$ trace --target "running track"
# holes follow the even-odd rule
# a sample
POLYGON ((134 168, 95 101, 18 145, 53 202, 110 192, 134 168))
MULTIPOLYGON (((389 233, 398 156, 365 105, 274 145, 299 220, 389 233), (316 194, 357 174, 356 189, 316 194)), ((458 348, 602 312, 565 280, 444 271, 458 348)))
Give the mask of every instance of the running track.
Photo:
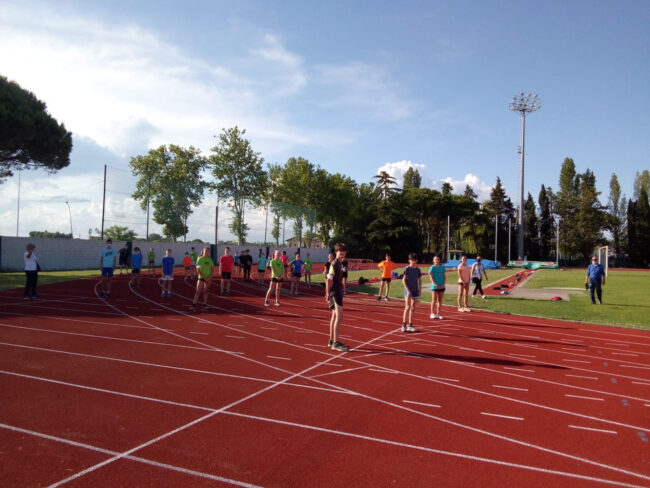
POLYGON ((641 331, 478 312, 460 313, 446 306, 443 321, 428 320, 428 304, 420 307, 415 324, 420 334, 400 333, 402 301, 376 302, 373 297, 351 294, 346 297, 342 339, 354 349, 344 355, 327 350, 329 312, 319 287, 297 297, 283 297, 281 307, 264 307, 261 287, 235 282, 232 297, 210 296, 211 312, 187 315, 194 285, 177 276, 172 298, 160 299, 158 281, 147 277, 142 289, 131 290, 128 277, 116 277, 110 300, 98 299, 95 279, 39 287, 40 300, 23 301, 20 290, 0 292, 0 486, 157 486, 407 486, 556 487, 605 486, 650 486, 650 334, 641 331))

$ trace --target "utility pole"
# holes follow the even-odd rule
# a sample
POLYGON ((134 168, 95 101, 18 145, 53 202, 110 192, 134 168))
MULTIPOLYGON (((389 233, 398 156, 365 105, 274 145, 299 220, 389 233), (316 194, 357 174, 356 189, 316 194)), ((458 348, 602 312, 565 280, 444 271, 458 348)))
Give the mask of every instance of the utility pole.
POLYGON ((106 180, 107 170, 107 166, 105 163, 104 168, 104 172, 103 193, 102 216, 101 229, 101 239, 103 242, 104 238, 104 231, 105 211, 106 189, 106 180))
POLYGON ((524 260, 524 171, 525 149, 525 127, 526 115, 535 111, 541 108, 541 101, 536 93, 533 97, 529 92, 526 96, 523 92, 519 95, 514 96, 510 106, 510 110, 519 112, 522 118, 521 133, 520 173, 520 193, 518 217, 518 260, 524 260))

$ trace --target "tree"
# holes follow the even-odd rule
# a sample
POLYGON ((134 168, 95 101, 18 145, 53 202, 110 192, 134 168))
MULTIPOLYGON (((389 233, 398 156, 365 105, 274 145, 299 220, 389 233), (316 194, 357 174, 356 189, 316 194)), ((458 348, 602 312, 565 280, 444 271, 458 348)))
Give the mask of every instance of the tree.
POLYGON ((161 235, 157 233, 150 233, 148 237, 148 241, 156 242, 160 242, 164 241, 164 237, 161 235))
POLYGON ((650 206, 648 200, 648 195, 643 187, 639 191, 639 198, 636 200, 629 200, 627 213, 628 229, 628 253, 633 265, 645 268, 647 268, 649 263, 648 250, 650 246, 650 206))
MULTIPOLYGON (((110 239, 116 241, 129 241, 134 239, 137 235, 137 233, 125 226, 114 225, 104 230, 104 239, 110 239)), ((95 229, 95 233, 101 234, 101 230, 95 229)))
POLYGON ((247 201, 254 206, 260 206, 268 180, 267 175, 263 169, 263 159, 259 153, 254 152, 250 143, 243 135, 247 134, 245 129, 241 131, 236 127, 228 129, 222 129, 222 133, 218 137, 218 144, 211 149, 213 153, 209 158, 209 162, 213 175, 217 181, 214 186, 219 198, 229 200, 228 205, 235 215, 229 228, 237 238, 240 245, 244 244, 248 229, 245 223, 244 212, 247 201))
POLYGON ((469 184, 466 184, 464 192, 464 196, 465 196, 472 199, 473 200, 477 200, 478 196, 478 195, 474 190, 469 184))
POLYGON ((555 235, 553 215, 553 193, 551 187, 545 187, 542 183, 538 199, 539 211, 538 228, 539 226, 539 258, 546 259, 551 255, 551 250, 555 248, 553 241, 555 235))
POLYGON ((448 195, 452 194, 453 190, 453 186, 448 182, 444 182, 442 185, 441 189, 441 193, 444 195, 448 195))
POLYGON ((139 178, 136 184, 136 189, 132 196, 135 200, 140 201, 141 208, 146 209, 150 200, 154 208, 153 218, 155 222, 163 226, 163 233, 174 241, 179 237, 187 233, 187 218, 193 213, 192 207, 200 204, 207 186, 201 174, 206 165, 206 161, 201 155, 199 150, 193 147, 185 148, 173 144, 150 150, 146 156, 131 157, 130 164, 133 174, 139 178))
MULTIPOLYGON (((508 239, 503 237, 508 236, 507 229, 507 223, 509 219, 514 220, 514 207, 511 200, 507 195, 499 177, 497 177, 497 181, 490 193, 490 199, 484 204, 483 209, 492 223, 497 218, 497 228, 498 234, 497 243, 498 247, 497 254, 497 259, 507 257, 508 239)), ((491 242, 494 242, 494 235, 492 230, 491 242)))
POLYGON ((403 189, 406 190, 410 188, 421 188, 421 176, 418 170, 413 168, 414 167, 409 167, 404 176, 403 189))
POLYGON ((390 175, 386 171, 382 171, 377 175, 372 178, 377 179, 377 183, 378 197, 381 200, 385 200, 398 191, 396 187, 396 179, 390 175))
POLYGON ((73 238, 72 234, 68 233, 54 232, 49 232, 46 230, 44 231, 30 231, 28 235, 34 238, 73 238))
POLYGON ((70 164, 69 156, 72 149, 72 134, 47 113, 47 108, 45 103, 37 99, 34 94, 21 88, 18 84, 12 81, 8 81, 6 77, 0 76, 0 183, 13 174, 12 169, 35 169, 41 167, 53 172, 62 169, 70 164))
POLYGON ((577 233, 576 238, 576 243, 577 249, 585 259, 590 256, 596 247, 605 243, 601 230, 606 224, 607 218, 602 206, 598 199, 599 192, 596 189, 596 179, 594 173, 588 169, 583 173, 578 175, 576 179, 577 183, 578 201, 577 211, 573 225, 577 233))
POLYGON ((559 189, 556 194, 555 203, 555 209, 560 221, 561 233, 561 247, 564 255, 573 256, 579 251, 579 235, 575 221, 578 210, 578 181, 574 161, 570 158, 565 158, 560 172, 559 189))
POLYGON ((641 173, 637 172, 635 176, 634 185, 634 198, 638 201, 640 198, 642 190, 646 190, 645 191, 646 196, 650 195, 650 172, 647 170, 645 170, 641 173))
POLYGON ((529 192, 524 207, 524 246, 526 254, 530 259, 539 259, 539 231, 538 222, 535 203, 531 194, 529 192))
POLYGON ((625 236, 627 220, 627 202, 625 196, 621 194, 621 188, 616 174, 613 172, 610 180, 610 193, 607 207, 609 212, 609 216, 608 229, 611 233, 612 237, 612 242, 615 254, 619 256, 623 254, 623 246, 626 241, 626 236, 625 236))

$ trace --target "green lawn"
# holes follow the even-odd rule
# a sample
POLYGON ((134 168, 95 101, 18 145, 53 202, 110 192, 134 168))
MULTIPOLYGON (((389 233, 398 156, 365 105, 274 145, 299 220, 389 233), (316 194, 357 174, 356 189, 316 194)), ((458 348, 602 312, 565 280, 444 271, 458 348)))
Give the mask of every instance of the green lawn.
MULTIPOLYGON (((95 276, 99 276, 99 269, 92 270, 57 271, 51 271, 39 272, 38 277, 38 285, 69 281, 95 276)), ((0 290, 16 288, 23 288, 25 285, 25 272, 11 272, 9 273, 0 273, 0 290)))
MULTIPOLYGON (((532 300, 509 297, 490 297, 486 300, 470 297, 470 308, 508 313, 580 321, 591 323, 625 326, 650 330, 650 304, 648 300, 650 285, 650 272, 630 271, 611 271, 603 290, 604 305, 592 305, 587 291, 571 296, 570 301, 532 300)), ((584 288, 586 270, 539 270, 524 286, 531 288, 558 287, 584 288)), ((515 270, 488 270, 489 283, 516 273, 515 270)), ((390 297, 403 298, 403 286, 399 280, 392 280, 390 297)), ((358 287, 358 291, 376 295, 379 289, 379 282, 358 287)), ((423 277, 423 290, 427 290, 420 301, 428 303, 432 300, 428 285, 429 281, 428 277, 423 277)), ((370 271, 356 271, 350 273, 350 279, 356 279, 360 276, 369 277, 379 275, 370 271)), ((443 302, 448 305, 456 305, 456 293, 446 293, 443 302)), ((448 273, 448 283, 455 283, 455 274, 448 273)))

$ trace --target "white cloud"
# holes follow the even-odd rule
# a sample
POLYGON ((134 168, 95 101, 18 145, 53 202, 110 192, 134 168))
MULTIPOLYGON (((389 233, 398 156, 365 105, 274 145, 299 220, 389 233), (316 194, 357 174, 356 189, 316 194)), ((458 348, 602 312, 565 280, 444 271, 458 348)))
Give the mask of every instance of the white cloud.
POLYGON ((451 177, 447 177, 443 179, 434 181, 433 184, 433 188, 440 189, 443 183, 448 183, 452 185, 454 194, 463 194, 466 186, 469 185, 478 195, 478 201, 482 202, 490 198, 490 192, 493 186, 481 181, 479 177, 470 173, 461 180, 457 180, 451 177))
POLYGON ((415 164, 410 161, 404 160, 397 162, 387 163, 377 169, 377 174, 384 171, 393 177, 396 181, 398 187, 401 188, 403 187, 404 176, 410 167, 418 171, 422 179, 422 186, 427 186, 426 183, 428 180, 426 169, 426 165, 422 164, 415 164))

